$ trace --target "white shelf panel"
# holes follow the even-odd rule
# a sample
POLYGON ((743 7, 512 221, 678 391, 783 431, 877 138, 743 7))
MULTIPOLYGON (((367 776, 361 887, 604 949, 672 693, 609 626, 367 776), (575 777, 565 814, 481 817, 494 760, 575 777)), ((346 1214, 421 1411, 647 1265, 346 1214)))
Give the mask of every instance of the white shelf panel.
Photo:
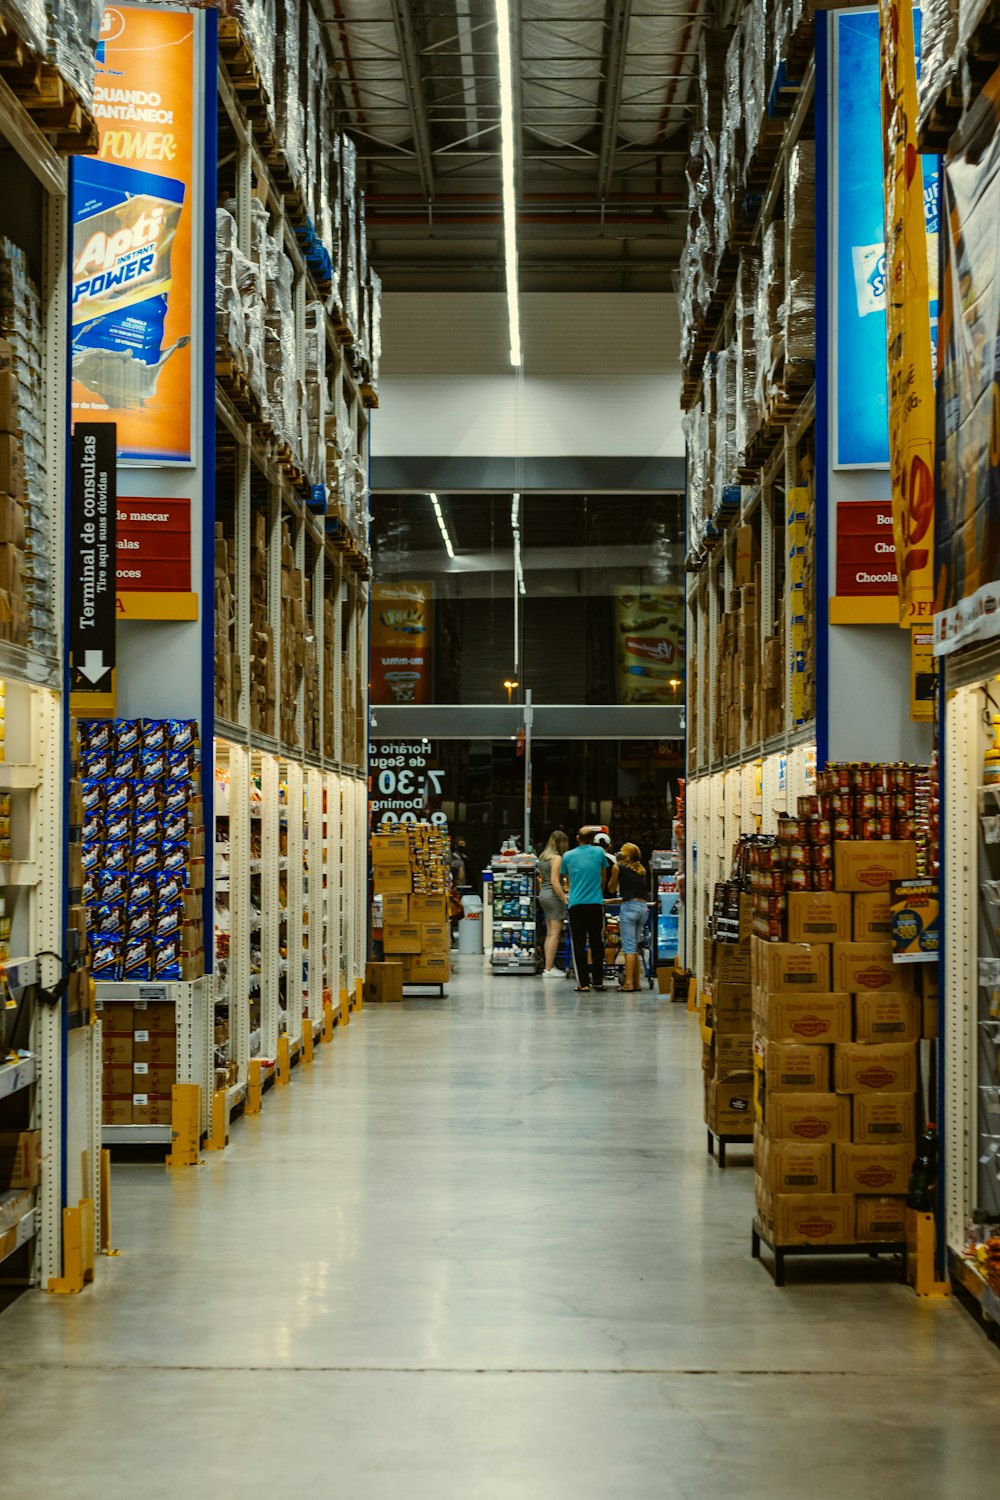
POLYGON ((31 1053, 11 1063, 0 1065, 0 1099, 8 1097, 35 1083, 37 1078, 37 1058, 31 1053))

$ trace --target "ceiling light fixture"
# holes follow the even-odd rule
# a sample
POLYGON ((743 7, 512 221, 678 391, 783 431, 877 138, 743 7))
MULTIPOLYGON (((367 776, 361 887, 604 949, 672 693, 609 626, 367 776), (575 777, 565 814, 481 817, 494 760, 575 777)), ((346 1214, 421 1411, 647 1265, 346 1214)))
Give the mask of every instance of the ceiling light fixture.
POLYGON ((502 190, 505 270, 511 365, 516 368, 522 365, 521 337, 518 298, 518 270, 516 228, 515 161, 513 73, 509 0, 495 0, 498 37, 502 190))
POLYGON ((450 558, 454 558, 455 553, 442 510, 436 493, 431 492, 429 495, 447 554, 450 558))

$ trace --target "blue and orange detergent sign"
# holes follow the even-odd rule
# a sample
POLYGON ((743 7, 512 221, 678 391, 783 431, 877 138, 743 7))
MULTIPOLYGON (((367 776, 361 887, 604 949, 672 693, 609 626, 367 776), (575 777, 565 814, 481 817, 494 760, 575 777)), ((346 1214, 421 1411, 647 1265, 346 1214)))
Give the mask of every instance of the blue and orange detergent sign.
POLYGON ((101 136, 97 158, 76 158, 73 165, 72 322, 72 407, 75 420, 105 420, 117 423, 119 459, 187 463, 192 460, 193 336, 193 207, 195 199, 196 67, 195 15, 185 12, 122 5, 104 9, 93 107, 101 136))

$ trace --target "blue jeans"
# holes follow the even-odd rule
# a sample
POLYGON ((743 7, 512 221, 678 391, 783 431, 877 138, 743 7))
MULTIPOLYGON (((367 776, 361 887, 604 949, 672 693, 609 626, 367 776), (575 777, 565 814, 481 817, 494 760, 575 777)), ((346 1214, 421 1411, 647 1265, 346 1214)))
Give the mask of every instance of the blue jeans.
POLYGON ((647 907, 645 902, 639 899, 623 901, 620 909, 619 924, 622 954, 631 955, 639 952, 639 940, 644 930, 647 916, 647 907))

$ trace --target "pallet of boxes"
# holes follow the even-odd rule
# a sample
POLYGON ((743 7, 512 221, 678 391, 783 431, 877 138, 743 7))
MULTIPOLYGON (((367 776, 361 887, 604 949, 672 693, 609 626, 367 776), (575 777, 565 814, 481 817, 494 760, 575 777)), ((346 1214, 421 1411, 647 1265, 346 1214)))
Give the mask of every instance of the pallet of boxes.
POLYGON ((441 996, 450 977, 451 931, 448 904, 450 877, 450 844, 447 834, 430 823, 384 826, 371 837, 374 896, 381 899, 384 965, 369 965, 366 977, 366 999, 402 998, 401 987, 438 987, 441 996), (396 994, 395 975, 380 976, 374 971, 399 966, 400 994, 396 994), (376 987, 384 987, 389 993, 376 993, 376 987))
POLYGON ((705 1114, 709 1154, 717 1147, 718 1166, 725 1167, 727 1145, 751 1143, 753 1136, 752 1093, 753 1073, 751 1011, 751 898, 732 884, 719 884, 715 891, 713 921, 714 938, 708 941, 705 968, 707 977, 701 1004, 705 1114))
MULTIPOLYGON (((854 799, 854 788, 831 794, 821 789, 842 771, 832 767, 820 777, 819 795, 801 799, 799 817, 780 819, 778 839, 758 840, 753 852, 754 934, 752 941, 755 1196, 754 1255, 764 1241, 775 1253, 775 1282, 782 1285, 787 1254, 904 1252, 907 1189, 917 1141, 918 1043, 925 1029, 912 966, 893 963, 889 883, 918 873, 918 840, 888 836, 901 826, 908 831, 912 814, 893 820, 883 815, 883 838, 857 838, 869 828, 858 814, 827 816, 826 798, 854 799)), ((885 768, 905 783, 915 768, 885 768)))

